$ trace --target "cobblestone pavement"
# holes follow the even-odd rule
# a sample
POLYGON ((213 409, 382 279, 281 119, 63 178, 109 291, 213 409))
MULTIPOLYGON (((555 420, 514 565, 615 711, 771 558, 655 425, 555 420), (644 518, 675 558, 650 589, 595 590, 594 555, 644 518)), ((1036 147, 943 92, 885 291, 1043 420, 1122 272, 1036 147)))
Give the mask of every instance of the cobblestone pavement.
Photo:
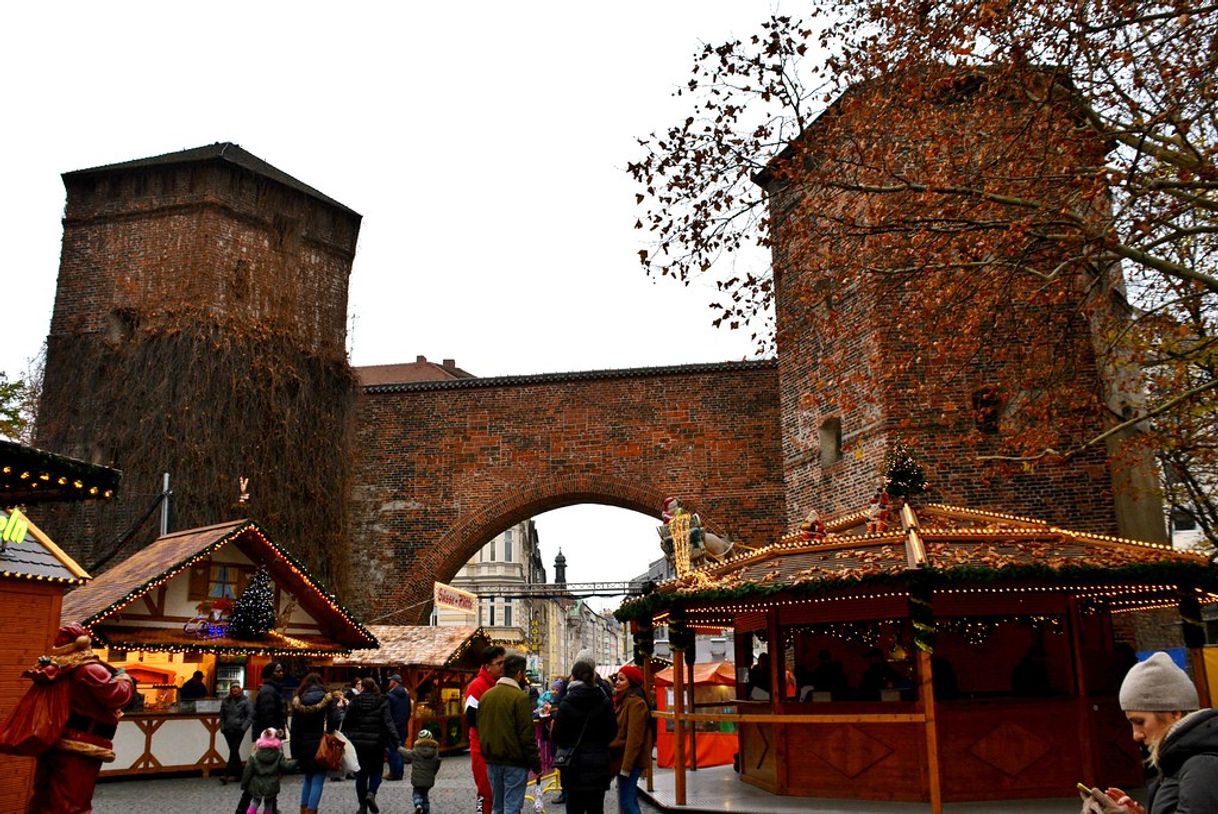
MULTIPOLYGON (((158 778, 153 776, 148 779, 126 779, 99 783, 94 796, 94 814, 227 814, 234 811, 241 792, 237 784, 222 785, 217 778, 158 778)), ((430 797, 432 814, 474 814, 475 798, 467 753, 445 758, 430 797)), ((326 783, 319 810, 321 814, 354 814, 358 809, 353 780, 326 783)), ((412 814, 411 787, 408 781, 383 782, 376 797, 383 814, 412 814)), ((279 808, 285 814, 296 814, 299 810, 301 775, 287 775, 283 779, 279 808)), ((617 814, 616 792, 612 788, 605 798, 605 814, 617 814)), ((564 806, 547 801, 545 809, 548 814, 564 814, 564 806)), ((659 811, 640 799, 643 812, 659 811)), ((526 801, 525 814, 531 814, 531 805, 526 801)))

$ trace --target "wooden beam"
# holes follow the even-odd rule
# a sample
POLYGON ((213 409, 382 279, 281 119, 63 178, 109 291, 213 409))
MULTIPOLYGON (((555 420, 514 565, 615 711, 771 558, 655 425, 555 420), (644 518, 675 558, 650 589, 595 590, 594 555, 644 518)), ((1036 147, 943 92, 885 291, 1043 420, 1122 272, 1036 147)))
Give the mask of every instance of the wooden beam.
MULTIPOLYGON (((925 719, 924 713, 871 713, 849 714, 771 714, 759 713, 731 714, 689 713, 681 712, 681 721, 695 722, 771 723, 814 724, 848 724, 923 723, 925 719)), ((667 711, 654 711, 653 716, 659 719, 676 719, 675 713, 667 711)))
MULTIPOLYGON (((653 709, 656 698, 655 691, 653 661, 651 654, 644 653, 644 662, 643 666, 644 678, 644 690, 647 696, 652 701, 653 709)), ((649 793, 654 792, 654 771, 652 759, 652 751, 648 751, 646 757, 647 761, 645 767, 646 789, 649 793)))
POLYGON ((683 721, 684 692, 683 649, 673 647, 672 651, 674 668, 673 673, 673 691, 674 704, 671 716, 674 724, 674 801, 677 806, 686 806, 686 783, 685 770, 683 721))
POLYGON ((932 814, 942 814, 942 794, 935 704, 933 686, 933 670, 931 653, 917 647, 917 662, 919 682, 919 692, 924 715, 924 729, 927 754, 927 773, 931 810, 932 814))
POLYGON ((1077 597, 1072 594, 1067 599, 1071 652, 1071 660, 1075 681, 1076 709, 1078 732, 1082 764, 1086 773, 1084 780, 1089 785, 1094 783, 1102 769, 1095 762, 1095 754, 1085 669, 1082 657, 1083 651, 1081 632, 1081 616, 1079 612, 1077 597))

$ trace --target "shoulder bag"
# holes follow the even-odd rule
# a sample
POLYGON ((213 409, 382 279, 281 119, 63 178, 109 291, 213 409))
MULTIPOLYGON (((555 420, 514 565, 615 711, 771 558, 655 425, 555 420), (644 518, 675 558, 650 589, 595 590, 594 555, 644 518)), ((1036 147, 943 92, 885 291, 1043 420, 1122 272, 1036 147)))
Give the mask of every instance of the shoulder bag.
POLYGON ((574 763, 576 750, 578 749, 587 728, 592 713, 590 712, 586 717, 576 742, 573 746, 567 747, 559 747, 556 751, 553 762, 553 764, 556 768, 563 769, 571 768, 574 763))

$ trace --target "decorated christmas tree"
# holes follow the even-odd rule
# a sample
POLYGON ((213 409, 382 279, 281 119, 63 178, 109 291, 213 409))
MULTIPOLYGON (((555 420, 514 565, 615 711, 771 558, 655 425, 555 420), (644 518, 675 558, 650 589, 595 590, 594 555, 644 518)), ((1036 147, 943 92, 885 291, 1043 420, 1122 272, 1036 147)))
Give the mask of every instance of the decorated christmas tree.
POLYGON ((255 573, 247 587, 237 599, 233 607, 229 620, 229 636, 234 639, 247 640, 260 639, 275 625, 276 619, 273 588, 266 566, 261 566, 255 573))
POLYGON ((906 500, 924 493, 928 488, 924 469, 918 462, 904 441, 898 441, 887 455, 885 465, 885 482, 884 491, 895 500, 906 500))

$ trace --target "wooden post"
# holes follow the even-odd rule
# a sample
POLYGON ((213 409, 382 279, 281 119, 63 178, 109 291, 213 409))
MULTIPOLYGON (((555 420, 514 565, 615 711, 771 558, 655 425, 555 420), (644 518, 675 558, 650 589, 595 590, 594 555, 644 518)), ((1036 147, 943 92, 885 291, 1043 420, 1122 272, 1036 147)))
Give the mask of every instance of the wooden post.
POLYGON ((942 797, 934 693, 931 654, 920 648, 916 648, 920 698, 925 719, 924 728, 927 753, 927 768, 931 810, 932 814, 942 814, 942 797))
MULTIPOLYGON (((654 682, 654 673, 653 662, 651 654, 645 653, 643 666, 644 676, 644 688, 648 698, 655 704, 656 700, 656 692, 654 682)), ((647 755, 647 762, 645 767, 646 789, 649 793, 654 791, 654 767, 650 750, 647 755)), ((657 729, 661 723, 657 721, 657 729)), ((648 725, 652 724, 649 720, 648 725)))
MULTIPOLYGON (((688 665, 688 684, 686 689, 688 708, 691 712, 696 712, 695 685, 695 675, 694 666, 692 663, 688 665)), ((696 771, 698 767, 697 763, 696 740, 696 723, 691 722, 689 726, 690 771, 696 771)))
POLYGON ((1208 708, 1211 702, 1204 656, 1206 637, 1199 600, 1194 586, 1182 586, 1180 590, 1179 612, 1182 624, 1182 632, 1185 646, 1189 649, 1194 681, 1196 685, 1201 708, 1208 708))
POLYGON ((1076 712, 1079 718, 1078 724, 1081 759, 1085 774, 1083 780, 1088 784, 1094 783, 1102 769, 1095 764, 1094 734, 1090 714, 1085 669, 1082 657, 1081 617, 1076 596, 1070 595, 1067 600, 1072 666, 1075 678, 1076 712))
POLYGON ((673 700, 674 754, 674 780, 675 804, 679 806, 686 806, 686 787, 684 745, 684 734, 682 724, 682 718, 684 711, 684 688, 683 649, 673 647, 672 651, 673 659, 673 700))

